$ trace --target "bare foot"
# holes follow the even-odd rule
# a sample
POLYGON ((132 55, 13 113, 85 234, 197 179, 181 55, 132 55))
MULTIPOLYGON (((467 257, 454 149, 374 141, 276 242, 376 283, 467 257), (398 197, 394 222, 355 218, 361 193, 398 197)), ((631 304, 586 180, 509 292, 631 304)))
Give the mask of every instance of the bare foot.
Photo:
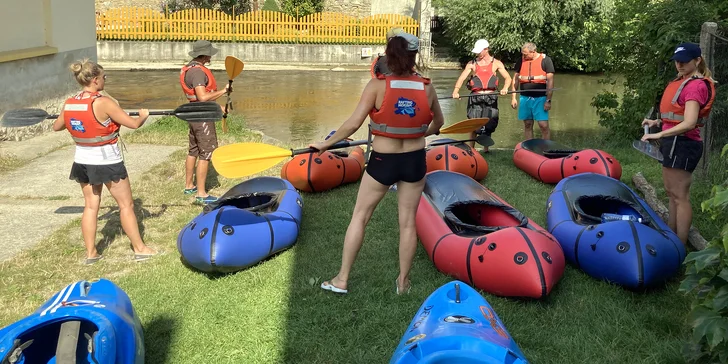
POLYGON ((136 254, 151 255, 157 254, 157 251, 145 245, 142 249, 138 250, 134 249, 134 253, 136 254))
POLYGON ((397 286, 397 294, 408 293, 410 292, 411 288, 411 283, 409 279, 405 281, 399 278, 398 278, 396 282, 397 286))

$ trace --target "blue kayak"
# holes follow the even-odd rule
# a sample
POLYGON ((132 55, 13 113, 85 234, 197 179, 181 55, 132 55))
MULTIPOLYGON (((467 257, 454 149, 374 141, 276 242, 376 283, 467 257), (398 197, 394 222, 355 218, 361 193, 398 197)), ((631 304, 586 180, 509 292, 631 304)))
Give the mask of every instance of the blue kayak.
POLYGON ((662 284, 678 272, 686 255, 684 244, 648 204, 626 185, 618 180, 594 173, 585 173, 566 178, 556 185, 547 202, 547 228, 562 246, 567 261, 591 276, 633 289, 638 289, 662 284), (609 215, 602 221, 602 214, 614 214, 626 220, 609 221, 609 215))
POLYGON ((243 182, 235 186, 215 202, 205 206, 202 213, 185 226, 178 235, 177 248, 186 264, 200 271, 210 273, 226 273, 238 271, 253 265, 270 256, 293 245, 296 241, 299 234, 303 203, 300 195, 289 181, 275 177, 257 177, 243 182))
POLYGON ((0 330, 0 363, 5 364, 55 363, 59 364, 84 363, 111 364, 144 364, 144 344, 142 327, 129 298, 125 292, 109 280, 101 279, 97 281, 81 281, 70 284, 54 295, 32 314, 0 330))
POLYGON ((527 364, 525 357, 502 323, 500 319, 486 300, 471 286, 456 280, 441 286, 426 299, 405 332, 391 359, 389 364, 463 364, 468 363, 479 364, 527 364))

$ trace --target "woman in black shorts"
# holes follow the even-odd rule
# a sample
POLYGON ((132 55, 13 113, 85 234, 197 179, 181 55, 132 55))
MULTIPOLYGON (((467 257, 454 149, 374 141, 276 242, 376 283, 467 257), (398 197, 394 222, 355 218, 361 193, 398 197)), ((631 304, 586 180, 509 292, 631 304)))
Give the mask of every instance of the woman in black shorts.
POLYGON ((652 126, 661 125, 662 130, 658 133, 644 135, 642 140, 660 139, 663 158, 663 179, 666 191, 669 197, 669 212, 668 225, 684 243, 687 243, 689 231, 692 221, 692 208, 690 200, 690 187, 692 183, 692 174, 702 156, 703 144, 698 127, 703 125, 709 114, 715 97, 715 87, 710 72, 701 56, 701 50, 696 43, 684 43, 677 46, 672 59, 679 75, 667 85, 660 103, 660 119, 644 119, 642 125, 652 126))
POLYGON ((351 221, 346 232, 340 271, 335 277, 322 283, 321 288, 338 293, 347 293, 350 271, 363 242, 364 232, 374 210, 392 184, 397 184, 400 235, 399 252, 400 272, 396 282, 396 293, 408 292, 410 287, 409 275, 417 245, 415 217, 424 186, 426 173, 425 136, 437 133, 445 122, 435 90, 428 80, 414 73, 415 59, 419 45, 418 38, 408 33, 400 33, 389 40, 385 52, 388 66, 392 75, 381 75, 369 81, 363 92, 356 110, 328 140, 310 145, 322 152, 356 132, 361 126, 368 114, 371 118, 372 150, 359 190, 351 221))
POLYGON ((122 228, 131 241, 136 262, 148 259, 157 253, 142 241, 133 206, 133 201, 128 176, 118 144, 119 129, 121 125, 134 129, 140 127, 147 119, 149 112, 145 109, 140 110, 139 117, 133 118, 126 114, 114 100, 98 93, 104 89, 106 77, 103 67, 93 62, 84 60, 71 64, 71 69, 77 81, 84 88, 81 92, 67 100, 59 117, 53 124, 53 130, 57 131, 68 130, 76 144, 74 161, 69 178, 80 183, 85 201, 81 225, 82 233, 87 253, 85 264, 93 264, 102 258, 95 246, 95 239, 102 187, 105 185, 119 206, 122 228))

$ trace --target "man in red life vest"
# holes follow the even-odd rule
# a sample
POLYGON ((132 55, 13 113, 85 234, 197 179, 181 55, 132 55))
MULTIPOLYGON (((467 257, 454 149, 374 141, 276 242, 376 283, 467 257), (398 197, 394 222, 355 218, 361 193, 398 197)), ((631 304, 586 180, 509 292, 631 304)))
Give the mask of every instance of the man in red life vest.
MULTIPOLYGON (((214 201, 218 198, 207 194, 205 184, 210 160, 212 153, 216 148, 218 144, 215 126, 216 119, 204 122, 189 123, 189 150, 185 165, 186 176, 184 194, 196 194, 196 203, 206 204, 214 201), (196 162, 196 184, 193 183, 193 176, 196 162)), ((211 71, 205 66, 218 51, 208 40, 198 40, 193 45, 193 49, 189 54, 193 59, 181 69, 179 80, 183 91, 189 102, 198 102, 213 101, 226 94, 228 86, 221 90, 217 89, 216 81, 211 71)))
POLYGON ((550 131, 548 121, 548 113, 551 108, 552 91, 540 91, 547 89, 552 89, 554 84, 553 78, 555 71, 552 60, 544 54, 537 53, 535 43, 527 42, 522 47, 522 58, 516 62, 513 80, 513 90, 525 90, 519 95, 520 107, 518 107, 517 95, 513 93, 511 104, 513 109, 518 108, 518 119, 524 121, 524 132, 526 140, 533 138, 533 124, 534 120, 538 123, 543 139, 550 139, 550 131))
MULTIPOLYGON (((454 99, 460 99, 459 90, 468 75, 473 72, 466 86, 472 91, 467 104, 467 119, 482 118, 489 118, 489 122, 478 131, 471 133, 470 139, 474 139, 476 134, 485 134, 489 136, 494 132, 498 124, 498 95, 505 95, 512 80, 502 62, 489 55, 489 42, 483 38, 476 42, 471 52, 477 54, 477 58, 467 64, 456 83, 452 95, 454 99), (504 77, 503 87, 498 91, 498 78, 497 73, 504 77)), ((474 142, 469 142, 470 147, 474 147, 474 142)), ((487 146, 482 151, 487 152, 487 146)))

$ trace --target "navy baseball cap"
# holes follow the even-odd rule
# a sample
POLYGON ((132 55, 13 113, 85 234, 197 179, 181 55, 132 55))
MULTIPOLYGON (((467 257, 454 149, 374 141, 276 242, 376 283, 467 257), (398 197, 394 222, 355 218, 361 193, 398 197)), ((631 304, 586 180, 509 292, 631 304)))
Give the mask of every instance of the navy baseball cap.
POLYGON ((692 43, 682 43, 677 46, 671 59, 676 61, 685 63, 690 61, 696 58, 701 57, 702 54, 701 49, 698 44, 692 43))

